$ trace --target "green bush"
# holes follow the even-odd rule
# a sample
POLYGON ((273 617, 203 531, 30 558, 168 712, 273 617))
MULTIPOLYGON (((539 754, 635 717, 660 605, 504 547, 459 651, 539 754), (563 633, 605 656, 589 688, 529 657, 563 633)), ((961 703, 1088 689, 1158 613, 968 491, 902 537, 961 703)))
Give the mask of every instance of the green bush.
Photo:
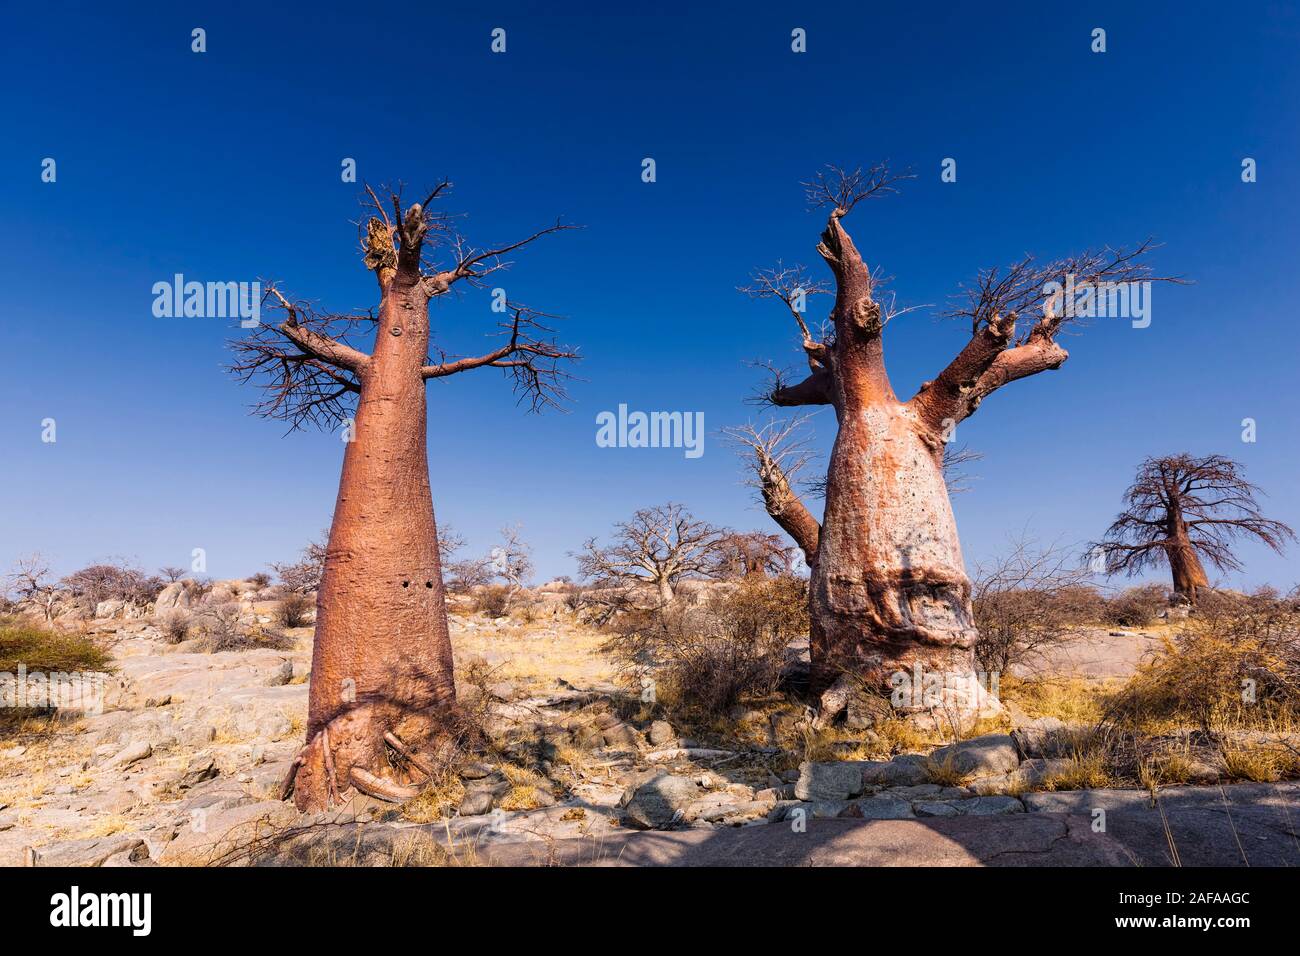
POLYGON ((47 673, 85 671, 109 671, 110 655, 85 634, 59 632, 33 623, 19 616, 0 617, 0 673, 15 674, 22 663, 28 672, 39 671, 47 673))

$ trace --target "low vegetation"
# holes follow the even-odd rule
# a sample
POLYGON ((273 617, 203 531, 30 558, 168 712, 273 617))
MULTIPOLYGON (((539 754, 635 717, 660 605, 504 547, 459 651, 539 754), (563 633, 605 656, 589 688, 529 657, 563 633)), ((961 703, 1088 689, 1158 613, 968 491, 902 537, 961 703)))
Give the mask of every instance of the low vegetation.
POLYGON ((613 635, 607 646, 642 692, 653 686, 653 698, 674 714, 697 719, 716 715, 745 700, 767 698, 777 689, 790 640, 808 632, 806 581, 789 575, 771 579, 753 576, 728 589, 711 591, 702 602, 692 603, 682 600, 649 609, 630 608, 612 624, 613 635))
POLYGON ((38 625, 24 618, 12 616, 0 616, 0 673, 16 674, 21 664, 28 672, 105 672, 111 670, 109 653, 88 635, 78 632, 62 632, 38 625))

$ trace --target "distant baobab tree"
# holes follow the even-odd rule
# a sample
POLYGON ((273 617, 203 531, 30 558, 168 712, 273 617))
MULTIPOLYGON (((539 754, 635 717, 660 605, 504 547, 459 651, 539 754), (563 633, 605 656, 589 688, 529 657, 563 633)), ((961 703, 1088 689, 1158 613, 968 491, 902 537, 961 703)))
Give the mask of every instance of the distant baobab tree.
POLYGON ((1232 549, 1236 538, 1256 538, 1280 554, 1287 540, 1296 540, 1293 530, 1282 522, 1262 517, 1255 496, 1259 490, 1244 478, 1242 465, 1219 454, 1199 458, 1185 454, 1144 460, 1125 496, 1126 507, 1109 528, 1103 541, 1093 545, 1093 553, 1104 557, 1106 574, 1134 574, 1165 563, 1171 571, 1174 591, 1196 604, 1198 590, 1209 585, 1203 560, 1223 572, 1242 568, 1232 549))
POLYGON ((803 317, 805 298, 833 290, 806 277, 802 266, 761 270, 741 292, 783 303, 797 324, 809 374, 796 383, 776 368, 761 397, 778 407, 830 405, 839 424, 826 475, 824 517, 818 522, 795 491, 783 464, 807 458, 799 449, 783 456, 780 429, 756 450, 755 468, 769 512, 803 550, 811 568, 810 607, 814 691, 839 690, 822 698, 823 714, 843 706, 845 689, 860 682, 887 691, 891 674, 919 665, 929 672, 972 676, 975 639, 971 595, 943 473, 945 446, 956 426, 1002 385, 1062 366, 1068 356, 1056 336, 1075 317, 1061 290, 1072 275, 1073 288, 1155 280, 1145 262, 1149 240, 1128 251, 1105 248, 1041 265, 1028 256, 1005 270, 982 271, 948 314, 969 323, 970 339, 946 367, 905 402, 896 398, 886 368, 882 333, 890 320, 911 310, 897 308, 843 226, 844 218, 861 202, 895 192, 902 177, 881 164, 862 172, 830 168, 805 185, 810 204, 830 211, 817 251, 833 273, 835 302, 823 331, 815 335, 803 317))
POLYGON ((487 276, 508 266, 505 256, 543 237, 571 227, 557 223, 516 242, 488 249, 473 248, 456 229, 454 217, 429 208, 452 188, 446 180, 403 211, 401 190, 387 190, 384 201, 368 186, 362 204, 369 216, 360 228, 361 252, 379 287, 379 306, 361 314, 325 314, 269 285, 264 299, 284 320, 260 327, 236 345, 235 375, 266 390, 257 413, 301 425, 343 426, 349 433, 319 591, 305 748, 295 761, 283 788, 304 811, 325 808, 353 788, 378 796, 408 793, 407 780, 388 778, 392 765, 414 771, 437 745, 453 714, 456 700, 437 533, 430 494, 425 383, 480 368, 502 368, 535 411, 563 398, 563 362, 577 353, 554 342, 536 310, 508 302, 498 347, 474 357, 455 358, 430 344, 430 302, 458 288, 481 286, 487 276), (359 338, 371 342, 370 352, 361 351, 359 338))
POLYGON ((792 572, 797 553, 782 536, 755 531, 742 532, 729 530, 723 533, 717 542, 715 563, 719 577, 735 580, 750 577, 764 577, 792 572))
POLYGON ((660 606, 674 601, 676 584, 685 577, 714 577, 718 572, 718 546, 724 531, 694 517, 683 505, 668 503, 638 510, 628 520, 615 525, 612 542, 602 548, 593 537, 584 542, 582 551, 575 555, 580 575, 603 586, 646 586, 654 589, 660 606))

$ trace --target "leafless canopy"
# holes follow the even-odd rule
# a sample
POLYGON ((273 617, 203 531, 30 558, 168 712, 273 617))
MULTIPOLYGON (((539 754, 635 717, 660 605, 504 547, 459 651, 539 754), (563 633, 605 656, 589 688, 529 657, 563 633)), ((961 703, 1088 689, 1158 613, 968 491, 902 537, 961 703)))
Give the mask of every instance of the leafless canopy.
POLYGON ((718 576, 725 579, 739 579, 755 575, 766 576, 792 572, 795 549, 786 544, 781 536, 757 531, 726 531, 717 540, 715 562, 718 576))
POLYGON ((1254 537, 1280 554, 1287 542, 1296 540, 1292 528, 1281 522, 1263 517, 1254 496, 1260 490, 1245 479, 1241 464, 1218 454, 1199 458, 1185 454, 1144 460, 1125 497, 1126 508, 1109 528, 1103 541, 1092 547, 1105 558, 1107 574, 1134 574, 1168 560, 1167 552, 1183 533, 1196 553, 1222 571, 1239 570, 1241 566, 1233 551, 1233 542, 1240 537, 1254 537))
MULTIPOLYGON (((308 424, 334 429, 352 416, 371 357, 362 347, 372 340, 380 317, 376 310, 342 314, 321 311, 306 300, 287 297, 275 283, 267 283, 262 305, 278 315, 277 323, 263 324, 232 346, 236 356, 229 368, 239 381, 259 385, 265 397, 253 409, 258 414, 287 421, 294 430, 308 424)), ((386 291, 393 279, 418 293, 426 313, 432 300, 465 287, 482 287, 487 276, 510 266, 509 255, 545 236, 577 227, 558 222, 517 241, 493 247, 473 246, 458 228, 459 217, 429 207, 449 194, 451 183, 443 180, 422 201, 403 210, 402 186, 384 190, 386 202, 368 185, 361 205, 367 215, 358 224, 363 259, 386 291)), ((566 397, 564 363, 578 358, 575 350, 557 343, 547 322, 554 317, 513 301, 506 304, 506 318, 499 323, 500 346, 477 356, 457 357, 433 346, 422 373, 425 379, 441 378, 483 366, 504 369, 521 397, 535 411, 560 404, 566 397)))
POLYGON ((682 578, 715 576, 717 572, 717 545, 723 531, 696 518, 681 504, 668 503, 663 505, 638 510, 630 519, 615 526, 612 543, 604 547, 599 546, 595 538, 588 539, 576 556, 579 572, 583 577, 601 585, 645 584, 657 587, 662 598, 671 601, 674 587, 682 578))
POLYGON ((5 594, 16 595, 18 602, 40 609, 47 621, 52 617, 54 608, 61 596, 60 586, 51 579, 51 564, 41 553, 33 553, 19 557, 5 579, 5 594))
POLYGON ((799 327, 805 344, 813 342, 814 338, 803 317, 804 306, 803 299, 810 295, 829 294, 832 290, 826 280, 814 280, 809 277, 803 265, 786 266, 780 260, 774 268, 756 270, 752 275, 750 285, 738 287, 739 291, 754 299, 777 299, 783 302, 790 311, 799 327))
POLYGON ((828 165, 810 181, 803 184, 809 205, 814 208, 830 208, 832 217, 840 218, 847 214, 861 201, 898 192, 897 185, 901 180, 916 178, 909 172, 895 173, 890 170, 887 162, 881 162, 865 170, 858 168, 851 172, 842 167, 828 165))
POLYGON ((1065 307, 1061 290, 1071 280, 1075 287, 1099 289, 1137 282, 1184 282, 1180 277, 1154 275, 1146 256, 1158 246, 1149 238, 1130 249, 1104 247, 1040 264, 1033 256, 1027 256, 1005 269, 995 267, 981 271, 971 286, 961 288, 947 314, 951 317, 969 320, 973 336, 984 328, 1018 316, 1042 316, 1049 324, 1031 323, 1020 329, 1010 340, 1016 345, 1025 344, 1034 330, 1055 333, 1061 326, 1074 320, 1065 307))
MULTIPOLYGON (((947 314, 970 322, 972 338, 934 379, 923 383, 911 402, 921 420, 936 430, 970 416, 988 394, 1010 382, 1060 366, 1069 355, 1054 339, 1062 327, 1078 321, 1077 309, 1053 283, 1079 289, 1081 294, 1120 296, 1130 282, 1182 282, 1181 278, 1154 274, 1146 259, 1156 245, 1149 239, 1130 249, 1100 248, 1041 264, 1030 255, 1006 269, 993 268, 980 272, 971 287, 960 290, 947 314)), ((861 201, 894 193, 909 174, 893 174, 883 162, 865 171, 829 166, 804 186, 811 204, 831 210, 817 250, 835 276, 836 306, 820 334, 814 334, 803 315, 794 310, 810 373, 800 381, 775 365, 764 363, 768 373, 758 402, 782 407, 835 404, 835 367, 840 350, 876 340, 892 318, 927 306, 897 307, 895 296, 880 291, 885 280, 877 269, 867 265, 840 221, 861 201), (838 343, 845 334, 854 340, 851 345, 838 343)), ((807 288, 801 267, 760 270, 742 290, 755 298, 779 298, 790 308, 792 288, 807 288)))

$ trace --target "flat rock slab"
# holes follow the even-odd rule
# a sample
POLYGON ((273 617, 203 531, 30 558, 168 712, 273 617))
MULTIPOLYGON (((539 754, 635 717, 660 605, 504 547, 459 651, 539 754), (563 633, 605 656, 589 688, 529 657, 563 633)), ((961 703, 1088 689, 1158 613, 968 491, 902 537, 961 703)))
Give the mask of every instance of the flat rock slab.
POLYGON ((724 829, 610 834, 600 839, 562 840, 549 845, 529 844, 501 845, 478 849, 477 861, 496 865, 726 866, 1126 866, 1133 862, 1116 841, 1104 834, 1092 833, 1087 817, 1024 813, 1005 816, 891 820, 809 819, 804 833, 782 824, 724 829))
POLYGON ((1023 801, 1031 816, 1068 814, 1097 819, 1097 811, 1103 811, 1106 833, 1117 841, 1137 864, 1147 866, 1300 866, 1300 782, 1238 784, 1208 787, 1174 787, 1158 790, 1155 802, 1148 792, 1131 790, 1093 790, 1024 794, 1023 801))

